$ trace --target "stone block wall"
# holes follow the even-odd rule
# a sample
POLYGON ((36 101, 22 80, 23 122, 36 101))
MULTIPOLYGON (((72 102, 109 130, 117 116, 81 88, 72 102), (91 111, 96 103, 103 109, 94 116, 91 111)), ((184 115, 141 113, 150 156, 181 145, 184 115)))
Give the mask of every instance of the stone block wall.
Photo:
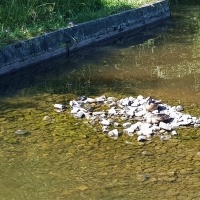
POLYGON ((96 20, 78 24, 70 28, 65 28, 36 37, 29 40, 21 41, 18 42, 0 49, 0 76, 19 70, 44 61, 48 59, 54 58, 63 54, 67 54, 78 50, 82 48, 113 37, 117 37, 119 35, 129 31, 133 31, 139 28, 155 23, 160 23, 170 17, 170 12, 168 0, 162 0, 150 5, 146 5, 136 9, 126 11, 103 18, 98 19, 96 20))

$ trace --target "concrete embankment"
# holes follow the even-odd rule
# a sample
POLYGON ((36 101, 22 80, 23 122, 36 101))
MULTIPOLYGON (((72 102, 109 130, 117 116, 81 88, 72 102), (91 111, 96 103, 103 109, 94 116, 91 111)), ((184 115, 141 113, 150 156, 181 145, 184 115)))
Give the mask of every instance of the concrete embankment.
POLYGON ((27 40, 18 42, 0 49, 0 76, 5 75, 42 62, 62 55, 67 54, 70 52, 74 52, 85 47, 107 40, 111 38, 116 37, 129 31, 135 31, 141 28, 143 28, 152 24, 156 24, 161 23, 170 17, 170 12, 168 0, 162 0, 150 5, 145 5, 139 8, 122 12, 118 14, 113 15, 84 23, 78 24, 72 27, 68 28, 60 29, 56 31, 52 32, 27 40))

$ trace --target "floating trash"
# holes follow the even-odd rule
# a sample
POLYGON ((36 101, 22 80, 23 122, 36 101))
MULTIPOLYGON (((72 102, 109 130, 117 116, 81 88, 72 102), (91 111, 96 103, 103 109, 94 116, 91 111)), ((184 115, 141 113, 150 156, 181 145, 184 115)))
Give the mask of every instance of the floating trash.
MULTIPOLYGON (((102 127, 101 131, 105 134, 112 138, 117 139, 119 136, 119 128, 125 134, 132 136, 137 135, 137 142, 144 142, 151 139, 156 136, 160 137, 160 140, 163 141, 169 140, 170 138, 178 135, 176 129, 185 126, 192 126, 196 128, 200 127, 200 118, 195 117, 190 115, 181 113, 184 109, 182 105, 172 106, 165 104, 160 100, 156 100, 151 97, 144 98, 141 94, 137 98, 131 96, 122 99, 118 99, 114 97, 110 97, 102 96, 94 98, 84 97, 86 96, 81 97, 77 100, 73 100, 69 102, 71 113, 77 118, 84 118, 90 121, 93 125, 98 124, 102 127), (98 111, 95 111, 96 106, 98 107, 98 111), (92 107, 95 109, 86 109, 92 107)), ((57 108, 64 109, 61 104, 55 104, 57 108)))

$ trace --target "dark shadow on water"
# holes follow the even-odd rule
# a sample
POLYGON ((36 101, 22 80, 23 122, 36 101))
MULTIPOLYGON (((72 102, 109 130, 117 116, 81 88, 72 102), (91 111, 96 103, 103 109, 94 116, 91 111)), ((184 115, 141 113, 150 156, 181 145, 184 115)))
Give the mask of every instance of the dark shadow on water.
MULTIPOLYGON (((68 57, 64 56, 33 66, 12 74, 5 76, 0 77, 0 96, 11 95, 15 95, 21 90, 26 90, 25 95, 30 94, 30 92, 33 87, 35 88, 35 92, 64 93, 72 92, 76 93, 87 92, 90 94, 98 93, 98 87, 91 87, 90 81, 88 79, 88 71, 85 69, 84 74, 81 70, 86 63, 88 64, 93 63, 97 60, 101 60, 112 55, 112 52, 101 50, 101 46, 110 46, 117 49, 120 48, 127 48, 128 46, 141 44, 150 39, 153 39, 166 32, 170 25, 170 23, 165 23, 164 25, 155 27, 150 29, 143 29, 139 30, 138 34, 134 33, 130 33, 122 35, 120 37, 110 40, 89 48, 83 49, 82 51, 72 54, 68 57)), ((106 85, 111 88, 117 83, 111 78, 111 80, 105 80, 102 76, 100 81, 96 82, 97 85, 107 82, 106 85)), ((116 85, 120 85, 119 81, 116 85)), ((118 87, 115 87, 117 91, 118 87)))
MULTIPOLYGON (((192 14, 192 10, 185 15, 185 10, 187 7, 172 6, 172 16, 171 21, 166 22, 162 25, 149 27, 146 29, 141 29, 136 32, 124 34, 111 40, 105 41, 100 44, 90 47, 84 49, 79 52, 73 53, 68 56, 63 56, 25 69, 7 76, 0 77, 0 96, 10 96, 18 94, 23 95, 30 95, 40 93, 60 94, 71 93, 80 95, 83 94, 93 95, 98 94, 101 92, 100 88, 111 91, 120 91, 123 89, 124 83, 132 86, 132 88, 136 87, 135 83, 112 77, 112 73, 108 76, 98 76, 98 71, 96 73, 94 69, 101 70, 101 68, 106 68, 105 73, 107 73, 107 69, 115 62, 119 62, 119 58, 115 54, 116 50, 130 48, 128 47, 146 44, 142 47, 146 48, 151 47, 151 43, 153 40, 153 45, 160 46, 167 43, 176 43, 193 42, 186 39, 187 35, 195 34, 197 30, 195 27, 197 25, 195 21, 188 20, 188 13, 192 14), (111 63, 106 66, 101 66, 105 59, 111 63), (182 32, 183 28, 186 30, 183 36, 182 32), (174 33, 177 37, 171 37, 174 33), (112 47, 107 49, 103 47, 112 47), (175 28, 177 32, 173 32, 175 28), (177 9, 179 10, 177 15, 177 9)), ((153 78, 150 80, 146 80, 146 83, 156 86, 157 88, 159 80, 153 78)))

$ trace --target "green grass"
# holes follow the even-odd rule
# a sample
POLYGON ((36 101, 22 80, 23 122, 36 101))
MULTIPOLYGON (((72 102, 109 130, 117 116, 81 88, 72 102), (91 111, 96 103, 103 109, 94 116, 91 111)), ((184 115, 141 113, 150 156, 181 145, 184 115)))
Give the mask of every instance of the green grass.
POLYGON ((4 47, 6 45, 11 44, 19 40, 29 39, 35 36, 61 28, 67 27, 70 21, 76 24, 82 22, 91 20, 106 16, 125 10, 138 7, 143 4, 150 2, 155 2, 155 0, 47 0, 0 0, 0 47, 4 47))

